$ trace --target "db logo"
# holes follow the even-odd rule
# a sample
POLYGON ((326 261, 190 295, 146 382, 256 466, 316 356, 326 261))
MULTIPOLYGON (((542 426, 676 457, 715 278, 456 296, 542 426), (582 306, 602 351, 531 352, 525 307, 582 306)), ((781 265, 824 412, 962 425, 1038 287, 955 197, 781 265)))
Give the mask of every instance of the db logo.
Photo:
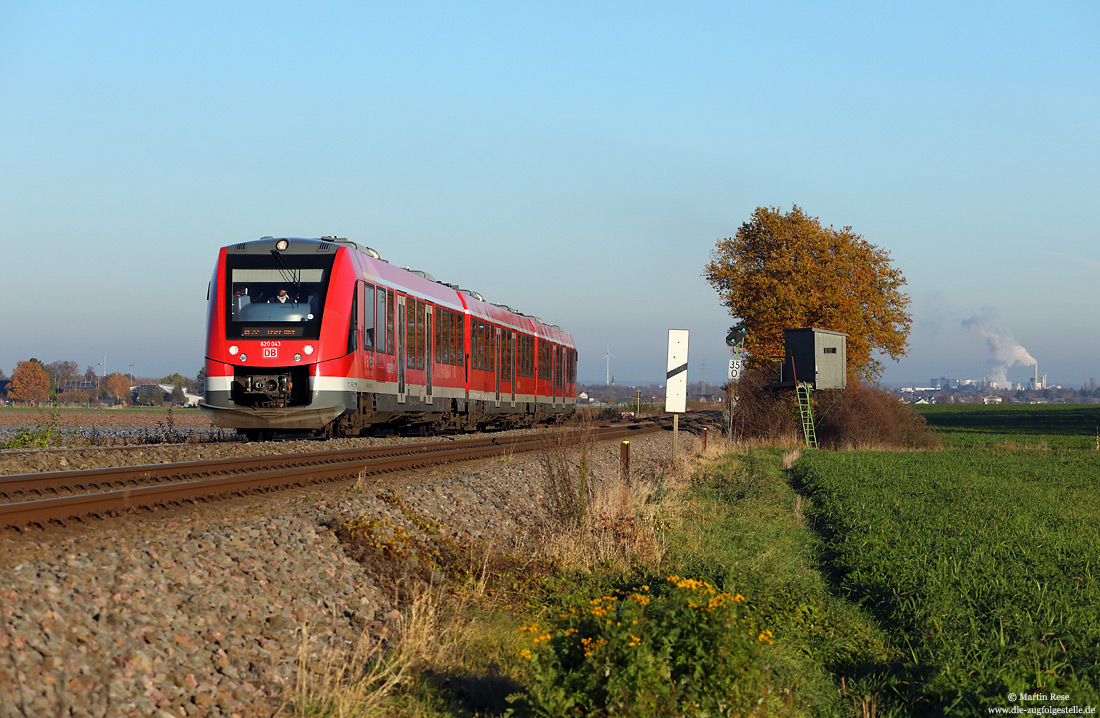
POLYGON ((264 347, 263 350, 263 358, 278 358, 278 349, 274 347, 264 347))

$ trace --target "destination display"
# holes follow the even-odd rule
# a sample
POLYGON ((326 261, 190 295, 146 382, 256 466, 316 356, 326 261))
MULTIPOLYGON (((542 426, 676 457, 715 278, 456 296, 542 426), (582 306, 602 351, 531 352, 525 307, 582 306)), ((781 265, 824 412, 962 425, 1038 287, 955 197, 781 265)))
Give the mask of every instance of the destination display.
POLYGON ((241 332, 241 338, 260 338, 283 337, 299 337, 303 336, 303 327, 299 325, 298 326, 284 327, 279 328, 271 327, 242 327, 241 332))

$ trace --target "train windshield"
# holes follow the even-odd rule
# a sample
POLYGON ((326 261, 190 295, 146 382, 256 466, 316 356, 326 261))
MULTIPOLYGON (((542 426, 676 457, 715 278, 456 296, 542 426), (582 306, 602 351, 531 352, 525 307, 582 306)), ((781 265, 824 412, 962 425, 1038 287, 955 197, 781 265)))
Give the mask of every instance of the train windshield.
POLYGON ((333 256, 309 256, 271 253, 264 255, 227 256, 227 338, 318 338, 329 278, 333 262, 333 256))

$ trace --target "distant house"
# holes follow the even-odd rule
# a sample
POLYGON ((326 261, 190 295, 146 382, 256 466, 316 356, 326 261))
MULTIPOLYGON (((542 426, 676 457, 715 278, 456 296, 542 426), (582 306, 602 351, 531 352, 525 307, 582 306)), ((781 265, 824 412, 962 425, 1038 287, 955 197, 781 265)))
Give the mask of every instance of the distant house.
MULTIPOLYGON (((145 393, 147 394, 154 393, 158 388, 161 393, 161 402, 169 402, 176 387, 171 384, 145 384, 131 387, 131 393, 134 403, 138 403, 138 397, 145 393)), ((191 394, 185 389, 181 389, 184 397, 183 405, 190 406, 197 406, 202 397, 201 395, 191 394)))
POLYGON ((131 387, 131 396, 134 404, 139 404, 139 397, 159 396, 161 404, 170 398, 173 389, 173 385, 159 384, 143 384, 131 387))
POLYGON ((982 398, 983 404, 1000 404, 1004 401, 1003 397, 999 396, 986 396, 982 398))

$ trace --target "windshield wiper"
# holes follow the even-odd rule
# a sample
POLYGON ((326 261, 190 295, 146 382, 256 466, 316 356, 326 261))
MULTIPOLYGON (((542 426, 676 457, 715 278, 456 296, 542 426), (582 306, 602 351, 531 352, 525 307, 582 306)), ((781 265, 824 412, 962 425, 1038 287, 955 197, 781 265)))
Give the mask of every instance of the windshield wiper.
POLYGON ((269 251, 279 264, 285 281, 294 286, 294 294, 293 299, 296 304, 299 300, 301 283, 300 278, 301 275, 300 270, 296 273, 287 266, 280 253, 275 250, 269 251))

